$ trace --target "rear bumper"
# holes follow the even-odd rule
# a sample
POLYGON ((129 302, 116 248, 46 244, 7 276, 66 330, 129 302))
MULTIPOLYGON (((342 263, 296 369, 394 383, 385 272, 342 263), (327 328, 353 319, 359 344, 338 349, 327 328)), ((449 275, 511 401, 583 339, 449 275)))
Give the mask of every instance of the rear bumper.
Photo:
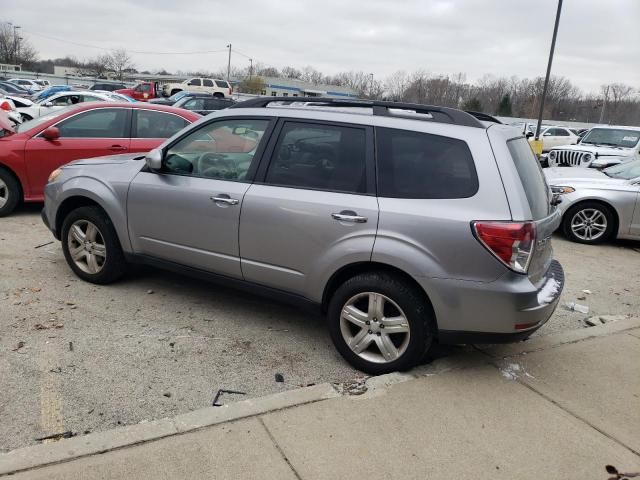
POLYGON ((488 284, 484 283, 449 280, 430 281, 424 286, 431 299, 438 323, 438 338, 441 343, 508 343, 525 339, 547 322, 556 308, 565 283, 564 272, 560 263, 553 260, 543 278, 536 287, 529 281, 528 277, 510 272, 496 281, 488 284))

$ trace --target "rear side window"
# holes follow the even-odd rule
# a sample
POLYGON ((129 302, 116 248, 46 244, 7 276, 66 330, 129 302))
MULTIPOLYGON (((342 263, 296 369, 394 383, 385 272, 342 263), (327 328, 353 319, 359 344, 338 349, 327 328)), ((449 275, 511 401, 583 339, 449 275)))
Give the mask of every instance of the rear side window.
POLYGON ((216 80, 215 82, 218 87, 223 88, 229 88, 229 84, 225 81, 220 80, 216 80))
POLYGON ((283 186, 355 193, 364 193, 366 189, 366 137, 364 129, 339 126, 290 122, 286 122, 280 134, 266 177, 266 183, 283 186))
POLYGON ((527 140, 523 138, 519 138, 508 141, 507 145, 512 157, 517 171, 523 186, 532 214, 534 220, 538 220, 547 216, 549 211, 549 205, 548 188, 541 168, 527 140))
POLYGON ((190 123, 175 114, 156 111, 146 110, 134 110, 137 117, 135 132, 133 138, 169 138, 190 123))
POLYGON ((478 189, 478 180, 473 158, 466 142, 458 139, 424 133, 393 129, 377 128, 376 132, 378 176, 378 194, 382 197, 431 199, 464 198, 474 196, 478 189))
POLYGON ((214 85, 212 80, 210 79, 203 79, 203 86, 208 87, 213 87, 214 85))
POLYGON ((60 137, 67 138, 127 138, 128 109, 121 108, 117 109, 99 109, 82 113, 63 121, 57 125, 60 132, 60 137))

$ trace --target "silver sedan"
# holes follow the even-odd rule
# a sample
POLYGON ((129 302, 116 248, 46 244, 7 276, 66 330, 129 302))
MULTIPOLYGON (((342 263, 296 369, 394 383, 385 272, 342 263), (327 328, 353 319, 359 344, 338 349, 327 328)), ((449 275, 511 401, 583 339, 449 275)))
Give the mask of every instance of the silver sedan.
POLYGON ((612 238, 633 239, 640 239, 640 160, 635 160, 599 171, 594 169, 583 169, 556 167, 543 170, 551 188, 562 200, 558 207, 562 213, 563 219, 560 227, 569 239, 576 242, 588 244, 597 244, 612 238))

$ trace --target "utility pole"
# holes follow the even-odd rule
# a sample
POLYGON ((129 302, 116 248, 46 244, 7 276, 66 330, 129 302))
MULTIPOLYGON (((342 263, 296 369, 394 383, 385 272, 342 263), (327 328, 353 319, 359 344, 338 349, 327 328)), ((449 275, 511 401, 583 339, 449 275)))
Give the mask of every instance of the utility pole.
POLYGON ((558 4, 552 40, 549 56, 546 74, 540 106, 536 131, 535 134, 535 141, 537 142, 539 138, 544 110, 544 104, 548 87, 555 47, 560 17, 562 8, 563 0, 558 0, 558 4))
POLYGON ((599 123, 602 124, 604 121, 605 110, 608 99, 608 96, 610 87, 608 84, 605 92, 602 106, 599 119, 599 123))
POLYGON ((249 73, 249 79, 251 82, 253 71, 253 61, 250 57, 249 59, 250 64, 249 73))
POLYGON ((13 47, 12 51, 13 63, 17 65, 18 61, 19 53, 19 41, 22 38, 18 36, 17 31, 19 29, 23 27, 16 25, 15 25, 10 22, 8 22, 8 26, 9 24, 13 29, 13 47))
POLYGON ((374 74, 372 73, 370 73, 370 97, 373 98, 373 90, 374 74))
POLYGON ((232 45, 230 42, 227 46, 228 50, 229 48, 228 55, 228 59, 227 78, 228 83, 230 80, 230 73, 231 57, 232 45))

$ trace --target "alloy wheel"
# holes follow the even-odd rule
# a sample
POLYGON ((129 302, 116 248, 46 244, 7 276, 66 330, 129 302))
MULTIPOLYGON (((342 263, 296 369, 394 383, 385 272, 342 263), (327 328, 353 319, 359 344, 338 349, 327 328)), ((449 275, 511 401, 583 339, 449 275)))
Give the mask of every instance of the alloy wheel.
POLYGON ((78 220, 71 225, 68 234, 67 242, 69 252, 76 266, 86 273, 91 274, 96 274, 100 272, 104 266, 107 253, 104 239, 100 231, 95 224, 87 220, 78 220))
POLYGON ((8 186, 6 184, 1 178, 0 180, 0 208, 4 207, 8 200, 10 195, 8 186))
POLYGON ((608 227, 607 219, 603 212, 597 209, 591 208, 583 209, 575 213, 571 220, 570 226, 574 235, 581 240, 586 241, 595 241, 604 235, 608 227))
POLYGON ((376 363, 388 363, 398 359, 406 352, 410 338, 410 325, 404 312, 395 302, 386 296, 375 292, 363 292, 352 297, 346 302, 341 311, 340 320, 340 329, 343 339, 349 348, 362 359, 376 363))

